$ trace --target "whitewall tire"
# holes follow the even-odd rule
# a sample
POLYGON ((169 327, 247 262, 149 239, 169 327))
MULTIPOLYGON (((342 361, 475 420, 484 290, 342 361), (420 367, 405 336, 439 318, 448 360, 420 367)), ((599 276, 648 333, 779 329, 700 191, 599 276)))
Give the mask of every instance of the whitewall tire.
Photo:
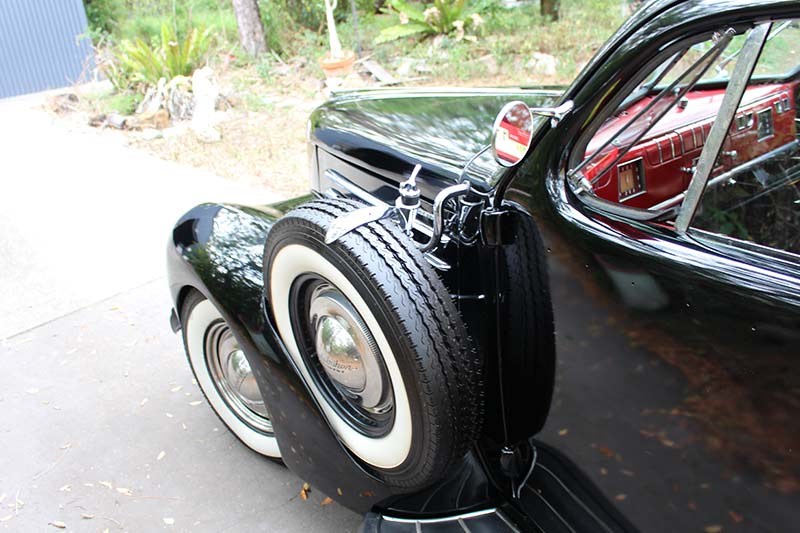
POLYGON ((271 228, 265 247, 264 268, 266 294, 275 327, 294 365, 333 432, 359 463, 391 487, 413 491, 435 482, 463 457, 481 431, 483 415, 482 361, 476 353, 461 318, 446 288, 412 241, 390 221, 369 224, 347 234, 329 246, 324 243, 325 232, 335 218, 361 206, 352 201, 326 199, 310 202, 290 211, 271 228))
POLYGON ((251 449, 270 458, 279 459, 281 454, 269 420, 267 407, 264 405, 248 363, 231 330, 216 307, 198 292, 192 292, 185 300, 181 313, 184 344, 188 358, 198 384, 212 408, 229 430, 251 449))

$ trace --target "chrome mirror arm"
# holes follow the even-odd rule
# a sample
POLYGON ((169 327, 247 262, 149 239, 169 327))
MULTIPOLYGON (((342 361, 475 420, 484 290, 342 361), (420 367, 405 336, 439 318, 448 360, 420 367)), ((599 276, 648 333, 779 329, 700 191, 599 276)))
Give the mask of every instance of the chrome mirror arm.
POLYGON ((550 118, 552 127, 556 127, 561 120, 573 110, 574 106, 573 100, 569 100, 556 107, 529 107, 530 112, 534 115, 550 118))

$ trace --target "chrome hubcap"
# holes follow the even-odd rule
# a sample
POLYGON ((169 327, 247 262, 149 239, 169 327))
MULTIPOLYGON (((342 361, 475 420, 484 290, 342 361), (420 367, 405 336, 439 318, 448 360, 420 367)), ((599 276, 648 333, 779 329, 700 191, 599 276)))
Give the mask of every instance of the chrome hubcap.
POLYGON ((308 369, 330 405, 353 427, 368 436, 377 437, 389 431, 393 422, 393 390, 379 349, 370 331, 359 314, 345 296, 331 284, 318 278, 306 278, 305 282, 298 283, 295 294, 299 313, 295 315, 298 331, 301 335, 304 355, 308 369))
POLYGON ((209 329, 206 339, 206 357, 209 370, 216 387, 225 402, 237 416, 252 427, 265 432, 272 432, 272 426, 269 420, 269 414, 257 384, 255 376, 241 348, 227 325, 223 322, 218 322, 209 329))

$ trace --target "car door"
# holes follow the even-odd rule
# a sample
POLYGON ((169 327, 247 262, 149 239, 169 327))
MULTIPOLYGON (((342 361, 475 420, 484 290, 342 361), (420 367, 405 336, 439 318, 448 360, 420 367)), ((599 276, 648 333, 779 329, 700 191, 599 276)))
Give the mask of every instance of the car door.
MULTIPOLYGON (((614 506, 631 521, 630 527, 648 531, 789 531, 800 521, 800 423, 800 263, 798 231, 800 153, 797 142, 797 72, 800 41, 796 19, 770 20, 768 11, 727 25, 721 9, 715 31, 700 31, 707 19, 686 27, 686 35, 659 48, 640 37, 653 56, 631 58, 626 83, 603 102, 595 95, 594 118, 580 117, 581 104, 589 106, 591 97, 577 93, 575 122, 545 137, 510 185, 505 200, 523 206, 543 234, 553 307, 558 359, 552 408, 537 442, 578 476, 562 476, 565 485, 583 477, 600 491, 596 499, 614 506), (740 140, 750 127, 754 141, 740 140), (565 132, 576 132, 574 143, 565 132)), ((620 529, 585 506, 564 504, 565 495, 534 489, 527 499, 557 509, 562 527, 570 531, 591 513, 597 530, 620 529)))

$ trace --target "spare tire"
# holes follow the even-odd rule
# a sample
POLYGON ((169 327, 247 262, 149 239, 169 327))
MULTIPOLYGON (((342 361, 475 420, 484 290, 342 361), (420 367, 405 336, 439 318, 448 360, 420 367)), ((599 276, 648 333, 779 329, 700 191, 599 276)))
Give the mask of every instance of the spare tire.
POLYGON ((286 214, 271 230, 264 249, 265 288, 277 331, 334 433, 359 462, 391 487, 413 491, 435 481, 464 456, 481 431, 483 413, 482 362, 474 348, 462 320, 443 283, 409 237, 393 221, 381 221, 362 226, 329 245, 324 244, 325 233, 333 220, 363 205, 347 200, 324 199, 307 203, 286 214))

